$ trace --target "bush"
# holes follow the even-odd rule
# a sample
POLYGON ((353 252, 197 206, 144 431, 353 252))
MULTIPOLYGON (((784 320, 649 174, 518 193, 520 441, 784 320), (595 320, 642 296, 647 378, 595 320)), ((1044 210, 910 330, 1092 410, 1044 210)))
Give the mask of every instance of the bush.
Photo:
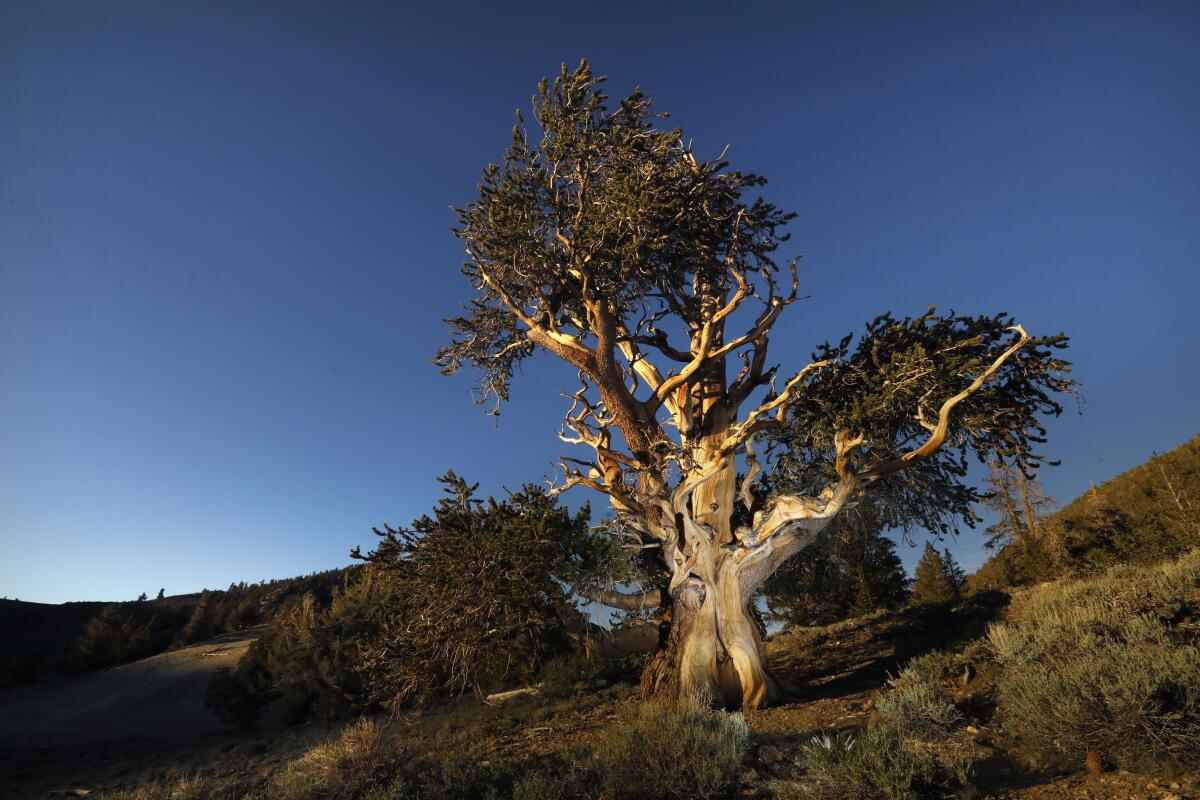
MULTIPOLYGON (((1062 767, 1079 767, 1089 749, 1099 752, 1107 763, 1124 768, 1140 768, 1200 762, 1200 648, 1175 641, 1167 625, 1146 616, 1137 616, 1118 626, 1112 633, 1088 633, 1074 640, 1062 639, 1059 648, 1045 652, 1040 658, 1013 661, 997 684, 998 710, 1003 724, 1037 760, 1062 767)), ((1011 648, 1011 641, 997 634, 996 640, 1011 648)))
POLYGON ((463 797, 496 800, 509 797, 512 785, 512 768, 506 763, 493 763, 482 761, 469 752, 458 750, 418 755, 396 745, 373 720, 362 719, 344 728, 339 736, 311 749, 273 776, 268 786, 265 800, 458 800, 463 797))
POLYGON ((1119 567, 1094 580, 1039 586, 1020 595, 1015 604, 1020 613, 1014 621, 990 628, 987 641, 1004 672, 997 684, 998 715, 1007 731, 1015 735, 1032 760, 1063 767, 1078 767, 1089 750, 1096 750, 1110 765, 1131 768, 1200 763, 1200 647, 1172 622, 1194 613, 1200 604, 1200 553, 1195 552, 1179 560, 1154 567, 1119 567))
POLYGON ((321 607, 319 599, 310 593, 287 600, 258 639, 250 647, 234 670, 222 669, 214 673, 209 683, 205 705, 228 723, 245 724, 253 721, 270 701, 278 700, 285 721, 298 722, 311 717, 330 719, 373 709, 361 684, 359 643, 368 637, 373 620, 390 598, 379 587, 369 569, 357 573, 344 588, 335 591, 327 609, 321 607))
POLYGON ((379 726, 373 720, 361 719, 345 727, 336 738, 312 748, 273 776, 268 786, 268 797, 292 800, 335 800, 355 798, 372 789, 382 788, 379 781, 387 775, 388 752, 384 746, 379 726))
POLYGON ((270 693, 254 681, 245 670, 222 666, 210 675, 206 691, 205 708, 214 712, 224 723, 242 726, 248 725, 257 719, 264 707, 270 701, 270 693))
POLYGON ((75 674, 101 669, 147 657, 165 651, 172 641, 181 619, 179 612, 156 608, 152 603, 113 603, 105 606, 85 624, 83 632, 70 646, 63 659, 62 668, 64 672, 75 674))
POLYGON ((889 680, 887 691, 880 697, 876 707, 881 716, 903 733, 925 740, 932 740, 949 735, 962 720, 962 716, 938 685, 911 668, 906 668, 895 678, 889 680))
POLYGON ((650 704, 625 709, 614 723, 603 730, 595 740, 591 765, 595 770, 595 778, 613 800, 648 798, 710 798, 719 796, 735 777, 749 743, 749 729, 740 713, 713 712, 698 702, 689 702, 672 709, 650 704))
POLYGON ((541 689, 546 694, 557 697, 567 697, 602 688, 625 680, 634 679, 640 666, 637 656, 618 660, 587 656, 577 650, 548 659, 540 674, 541 689))
POLYGON ((973 759, 969 744, 956 734, 963 718, 934 679, 911 666, 891 680, 876 706, 881 718, 856 734, 825 735, 814 738, 803 749, 809 780, 800 786, 800 796, 820 800, 853 797, 899 800, 961 795, 970 791, 973 759))
POLYGON ((898 726, 890 723, 872 723, 858 735, 845 734, 817 736, 803 748, 808 780, 800 786, 799 796, 816 800, 840 800, 851 797, 866 800, 924 800, 928 798, 958 796, 969 793, 972 770, 971 758, 964 748, 942 748, 906 736, 898 726))
POLYGON ((237 783, 221 782, 195 777, 186 777, 174 781, 154 783, 141 786, 134 789, 102 793, 103 800, 242 800, 251 796, 249 787, 237 783))
POLYGON ((534 771, 527 774, 515 783, 513 790, 513 800, 569 800, 573 796, 570 790, 563 781, 540 771, 534 771))

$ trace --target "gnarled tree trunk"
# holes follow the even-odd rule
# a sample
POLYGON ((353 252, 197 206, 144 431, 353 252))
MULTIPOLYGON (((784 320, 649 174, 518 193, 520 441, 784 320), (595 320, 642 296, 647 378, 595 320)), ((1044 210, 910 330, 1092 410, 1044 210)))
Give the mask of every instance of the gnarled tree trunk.
POLYGON ((736 575, 727 569, 725 578, 703 593, 693 586, 672 599, 667 635, 643 673, 640 686, 643 698, 669 702, 685 697, 699 698, 725 709, 759 708, 772 704, 780 698, 780 688, 766 668, 760 632, 750 610, 751 597, 746 597, 737 584, 736 575))
POLYGON ((664 500, 658 526, 672 578, 663 595, 664 616, 659 646, 642 676, 642 697, 670 703, 686 697, 698 698, 725 709, 762 708, 780 700, 781 689, 766 667, 762 633, 751 609, 755 593, 779 564, 809 544, 840 508, 848 492, 821 504, 806 498, 787 498, 755 514, 752 526, 733 531, 737 479, 733 461, 718 450, 728 431, 723 427, 704 439, 692 474, 685 477, 669 503, 664 500), (672 524, 661 524, 665 516, 672 524))

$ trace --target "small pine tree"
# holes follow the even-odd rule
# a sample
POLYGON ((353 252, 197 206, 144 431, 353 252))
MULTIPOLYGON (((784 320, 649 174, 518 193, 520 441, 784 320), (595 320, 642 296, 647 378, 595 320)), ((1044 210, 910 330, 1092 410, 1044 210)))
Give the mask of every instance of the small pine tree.
POLYGON ((949 548, 945 548, 940 555, 950 578, 955 587, 957 593, 961 592, 966 580, 965 572, 953 556, 949 548))
POLYGON ((892 540, 886 536, 880 510, 867 500, 841 516, 808 548, 778 571, 763 589, 770 615, 774 619, 801 626, 830 624, 847 618, 864 616, 881 609, 896 609, 907 599, 908 580, 892 540))
POLYGON ((214 613, 214 599, 212 591, 203 590, 187 623, 178 637, 182 643, 188 644, 200 641, 209 637, 213 634, 215 626, 214 613))
POLYGON ((147 593, 141 592, 137 598, 137 602, 142 602, 147 601, 148 597, 147 593))
POLYGON ((911 598, 911 605, 919 605, 948 602, 958 598, 962 577, 962 571, 953 561, 948 552, 943 557, 932 544, 927 542, 922 556, 916 568, 911 598))
POLYGON ((157 600, 161 600, 165 598, 165 588, 160 588, 160 589, 156 597, 157 600))

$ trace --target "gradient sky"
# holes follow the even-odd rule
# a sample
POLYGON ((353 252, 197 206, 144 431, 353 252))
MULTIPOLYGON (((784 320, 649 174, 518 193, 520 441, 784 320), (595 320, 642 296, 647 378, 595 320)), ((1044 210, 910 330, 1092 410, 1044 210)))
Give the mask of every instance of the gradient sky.
MULTIPOLYGON (((525 108, 538 78, 586 56, 618 96, 640 83, 709 156, 729 144, 732 163, 772 179, 764 194, 800 215, 791 227, 809 300, 789 308, 771 343, 779 361, 797 368, 815 343, 857 329, 879 312, 919 313, 929 304, 966 313, 1012 312, 1033 333, 1067 331, 1087 403, 1051 423, 1048 453, 1064 461, 1044 482, 1062 502, 1200 430, 1196 255, 1200 247, 1200 5, 1193 3, 721 3, 465 4, 57 2, 0 2, 0 595, 38 601, 129 598, 164 587, 171 594, 340 566, 376 524, 408 522, 436 499, 436 475, 451 467, 493 492, 541 477, 565 448, 554 436, 570 374, 539 358, 519 381, 497 427, 470 402, 471 375, 445 379, 428 362, 467 291, 448 207, 471 200, 481 167, 503 154, 517 105, 525 108)), ((985 557, 978 532, 952 545, 967 568, 985 557)), ((921 551, 901 548, 909 566, 921 551)))

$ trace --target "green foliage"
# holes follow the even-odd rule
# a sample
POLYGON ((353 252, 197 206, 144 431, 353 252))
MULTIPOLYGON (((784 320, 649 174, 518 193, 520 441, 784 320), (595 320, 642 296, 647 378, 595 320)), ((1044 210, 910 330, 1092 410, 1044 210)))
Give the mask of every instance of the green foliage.
POLYGON ((989 475, 984 483, 988 493, 982 503, 996 514, 996 521, 987 529, 989 549, 1001 548, 1009 551, 1007 579, 1014 585, 1038 583, 1059 577, 1062 573, 1066 556, 1054 526, 1046 524, 1056 500, 1046 496, 1036 478, 1026 474, 1016 465, 996 459, 989 463, 989 475))
POLYGON ((947 549, 941 554, 927 541, 922 557, 916 567, 911 596, 911 604, 916 605, 950 602, 958 598, 963 579, 962 572, 947 549))
POLYGON ((1167 453, 1154 455, 1146 462, 1091 489, 1037 525, 1038 538, 1031 548, 1018 541, 1011 542, 985 563, 971 580, 971 589, 978 590, 1016 586, 1077 574, 1088 574, 1121 563, 1144 564, 1179 555, 1200 544, 1200 435, 1167 453))
POLYGON ((272 696, 264 681, 254 679, 248 670, 223 666, 211 673, 208 681, 205 698, 205 708, 215 713, 225 723, 242 726, 247 725, 256 720, 272 696))
POLYGON ((897 677, 890 679, 886 691, 876 705, 881 716, 905 733, 915 735, 923 739, 933 739, 948 733, 962 720, 962 715, 949 700, 939 685, 913 668, 905 668, 897 677))
POLYGON ((1162 558, 1178 555, 1200 544, 1200 435, 1167 453, 1154 455, 1150 460, 1096 487, 1064 508, 1056 517, 1071 556, 1083 571, 1119 563, 1152 563, 1162 558))
POLYGON ((591 765, 597 780, 611 800, 637 800, 648 797, 690 799, 719 797, 736 776, 749 742, 750 732, 740 713, 713 712, 699 702, 685 702, 674 708, 645 704, 624 710, 617 720, 601 731, 594 742, 591 765))
MULTIPOLYGON (((1013 319, 1007 315, 985 316, 938 315, 931 307, 924 316, 897 318, 888 313, 873 320, 860 337, 848 335, 836 344, 827 342, 818 347, 813 357, 831 362, 816 374, 790 412, 788 426, 774 441, 780 452, 775 481, 787 489, 813 494, 831 480, 835 436, 844 429, 863 436, 868 444, 862 468, 893 462, 930 435, 924 425, 936 421, 940 402, 965 389, 969 375, 978 375, 994 361, 998 352, 1011 343, 1013 319)), ((966 481, 970 455, 983 462, 1002 456, 1029 470, 1044 460, 1034 449, 1045 441, 1040 415, 1058 415, 1062 410, 1051 394, 1075 391, 1075 383, 1066 377, 1070 365, 1055 354, 1067 346, 1067 336, 1036 337, 1011 356, 971 398, 954 409, 954 430, 940 450, 878 480, 869 490, 886 528, 917 528, 940 534, 950 533, 960 523, 975 524, 974 507, 984 496, 966 481)))
POLYGON ((281 609, 289 606, 298 598, 310 593, 321 606, 328 605, 334 589, 346 580, 348 569, 327 571, 299 577, 256 584, 236 583, 221 591, 206 590, 202 592, 191 615, 178 637, 178 643, 187 644, 205 640, 214 636, 265 622, 281 609))
POLYGON ((990 662, 992 654, 985 641, 980 638, 969 642, 961 649, 953 651, 933 650, 911 659, 905 665, 905 670, 914 672, 927 681, 938 682, 961 677, 970 665, 977 667, 984 663, 990 662))
POLYGON ((1195 636, 1171 623, 1200 612, 1200 552, 1196 551, 1178 561, 1147 568, 1118 567, 1099 579, 1040 586, 1017 598, 1018 617, 1011 623, 995 626, 989 632, 989 642, 1003 671, 997 684, 998 716, 1034 760, 1076 769, 1088 750, 1097 750, 1109 764, 1131 768, 1194 764, 1200 761, 1200 651, 1195 636))
POLYGON ((916 670, 907 668, 888 684, 877 705, 881 717, 856 733, 817 736, 803 748, 808 780, 799 790, 799 796, 816 800, 852 797, 904 800, 956 796, 970 794, 974 760, 969 745, 959 734, 962 716, 937 683, 916 670))
POLYGON ((583 63, 538 86, 533 112, 539 130, 528 131, 519 112, 511 143, 501 162, 484 169, 477 199, 457 211, 458 229, 469 256, 462 272, 480 292, 464 316, 449 320, 453 341, 438 352, 437 363, 449 374, 466 364, 483 370, 481 399, 506 400, 514 365, 534 352, 514 308, 533 309, 534 317, 550 316, 552 328, 585 341, 593 335, 583 295, 606 298, 613 314, 652 313, 665 307, 696 329, 710 309, 706 297, 721 297, 735 285, 729 267, 762 274, 767 281, 777 268, 770 255, 786 237, 778 230, 793 216, 760 199, 744 204, 741 195, 766 183, 761 177, 729 170, 723 160, 697 161, 680 129, 657 130, 651 100, 638 89, 611 108, 601 87, 604 80, 583 63), (709 288, 707 292, 693 292, 698 284, 709 288), (578 278, 583 264, 587 280, 578 278))
MULTIPOLYGON (((503 501, 474 499, 474 488, 450 472, 443 479, 448 497, 409 529, 384 528, 377 550, 363 557, 368 563, 324 606, 311 594, 286 602, 234 670, 217 673, 210 684, 208 702, 226 721, 250 722, 268 701, 279 700, 285 719, 330 718, 381 706, 396 707, 420 703, 438 694, 480 691, 535 678, 547 660, 572 650, 563 621, 575 618, 564 583, 580 581, 606 559, 610 543, 589 530, 587 508, 572 516, 539 487, 528 486, 503 501)), ((563 665, 552 668, 564 682, 568 679, 563 665)))
POLYGON ((578 651, 571 651, 548 659, 542 668, 539 678, 542 692, 551 696, 567 697, 602 688, 619 681, 632 677, 638 666, 637 659, 633 657, 619 660, 590 657, 578 651))
POLYGON ((572 516, 541 488, 530 484, 504 500, 477 500, 472 487, 451 472, 441 479, 448 494, 429 515, 415 521, 410 529, 377 531, 382 539, 376 551, 365 557, 389 595, 388 613, 379 616, 369 638, 361 644, 363 674, 373 700, 392 707, 421 701, 434 694, 484 690, 533 678, 547 658, 570 649, 563 622, 570 595, 564 586, 591 569, 597 552, 609 546, 589 531, 587 507, 572 516))
POLYGON ((262 622, 277 608, 296 596, 309 591, 327 599, 333 585, 341 579, 343 571, 337 570, 297 578, 248 585, 244 583, 233 584, 225 591, 203 591, 193 605, 185 599, 157 597, 153 602, 142 598, 134 602, 108 604, 86 622, 83 629, 67 648, 60 667, 65 672, 74 674, 109 667, 158 654, 173 646, 189 644, 262 622))
POLYGON ((312 593, 286 601, 234 669, 220 669, 211 677, 205 704, 225 721, 241 725, 253 721, 269 701, 278 700, 284 719, 293 723, 309 718, 329 719, 372 707, 362 678, 360 648, 375 635, 377 621, 391 612, 392 595, 389 582, 381 579, 374 569, 359 570, 342 589, 335 591, 327 607, 323 607, 312 593))
POLYGON ((906 601, 908 581, 893 541, 884 535, 877 510, 868 500, 855 509, 844 512, 822 531, 818 540, 783 565, 768 581, 763 590, 771 617, 797 626, 826 625, 848 618, 864 616, 879 610, 893 610, 906 601))

